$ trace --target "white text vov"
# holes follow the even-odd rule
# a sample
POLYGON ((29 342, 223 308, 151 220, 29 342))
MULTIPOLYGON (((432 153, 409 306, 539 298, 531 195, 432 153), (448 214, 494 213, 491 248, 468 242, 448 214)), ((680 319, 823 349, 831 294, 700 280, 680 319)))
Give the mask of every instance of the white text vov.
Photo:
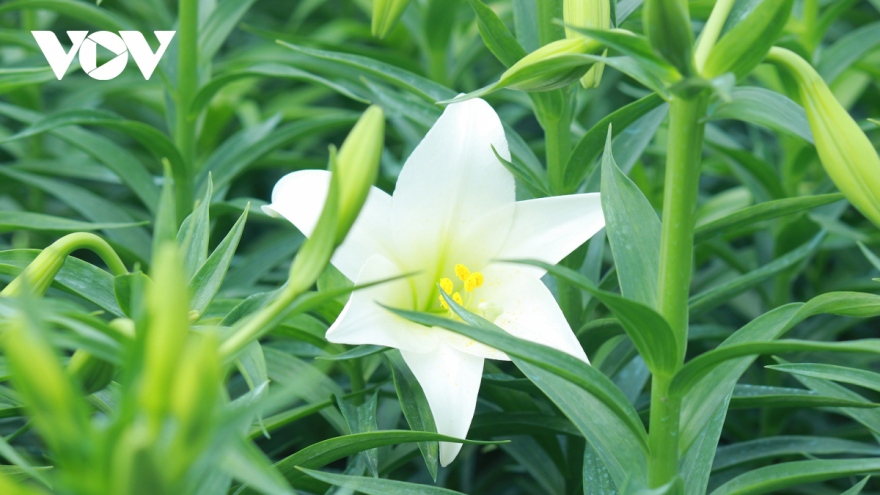
POLYGON ((174 36, 176 31, 154 31, 160 45, 154 54, 142 33, 135 31, 121 31, 117 34, 109 31, 100 31, 89 34, 88 31, 67 31, 72 47, 66 52, 55 33, 48 31, 33 31, 32 34, 59 81, 63 78, 77 53, 81 67, 92 78, 98 80, 111 80, 121 74, 127 65, 130 54, 143 75, 148 81, 154 71, 174 36), (116 55, 113 59, 98 67, 97 62, 97 48, 98 44, 116 55))

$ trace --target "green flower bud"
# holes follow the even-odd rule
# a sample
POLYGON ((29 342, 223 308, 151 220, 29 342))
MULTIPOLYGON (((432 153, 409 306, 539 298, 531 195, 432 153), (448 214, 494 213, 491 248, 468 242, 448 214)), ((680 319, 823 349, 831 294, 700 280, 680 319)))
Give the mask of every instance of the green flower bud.
POLYGON ((153 283, 148 285, 146 295, 148 319, 148 326, 142 334, 136 336, 142 340, 144 371, 140 396, 142 406, 147 411, 155 425, 163 419, 168 407, 168 392, 177 373, 180 359, 189 331, 189 307, 190 295, 183 273, 181 258, 174 242, 165 242, 159 246, 153 260, 152 279, 153 283))
MULTIPOLYGON (((585 36, 571 27, 577 27, 606 30, 610 28, 611 22, 610 0, 563 0, 563 16, 565 24, 566 38, 573 39, 585 36)), ((596 63, 581 79, 581 83, 584 88, 594 88, 599 85, 604 67, 604 63, 596 63)))
POLYGON ((686 0, 645 0, 643 8, 643 27, 646 35, 655 50, 684 75, 693 75, 693 46, 694 42, 687 2, 686 0))
POLYGON ((366 110, 351 131, 336 155, 333 173, 339 176, 339 206, 337 224, 336 239, 340 244, 355 221, 377 177, 384 144, 384 111, 378 106, 373 105, 366 110))
POLYGON ((837 100, 822 78, 812 66, 795 53, 785 49, 775 47, 770 50, 767 61, 775 64, 791 76, 795 82, 812 131, 819 157, 829 176, 849 201, 864 215, 880 228, 880 157, 870 141, 855 121, 837 100))
POLYGON ((582 77, 595 63, 581 55, 596 54, 604 49, 604 45, 598 42, 582 36, 572 38, 560 40, 547 44, 524 57, 506 71, 491 89, 507 88, 532 92, 548 91, 567 86, 582 77))
POLYGON ((384 38, 393 30, 409 3, 409 0, 373 0, 372 19, 372 35, 379 38, 384 38))
POLYGON ((111 382, 116 372, 116 367, 106 361, 99 359, 85 351, 81 350, 77 350, 73 355, 68 363, 67 372, 74 380, 80 384, 86 395, 91 394, 103 389, 111 382))
POLYGON ((726 33, 710 51, 702 71, 704 77, 711 79, 731 71, 739 80, 750 73, 764 58, 782 32, 792 10, 793 0, 764 0, 742 20, 726 33))

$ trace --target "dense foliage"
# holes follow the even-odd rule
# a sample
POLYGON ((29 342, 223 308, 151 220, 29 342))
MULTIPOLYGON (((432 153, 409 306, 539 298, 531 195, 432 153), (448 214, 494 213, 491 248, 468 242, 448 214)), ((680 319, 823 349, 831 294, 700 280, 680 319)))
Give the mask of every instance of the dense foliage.
MULTIPOLYGON (((877 138, 879 3, 850 0, 612 0, 606 9, 569 10, 569 0, 374 0, 281 1, 265 0, 104 0, 0 0, 0 288, 0 494, 101 494, 350 493, 385 494, 860 493, 880 490, 866 475, 880 471, 879 342, 876 338, 880 260, 880 162, 868 138, 877 138), (401 311, 416 323, 442 326, 503 351, 514 361, 487 361, 469 440, 450 467, 438 467, 437 431, 420 385, 394 348, 330 344, 324 336, 355 287, 327 261, 357 212, 344 209, 372 183, 345 183, 378 138, 352 133, 349 150, 336 151, 370 103, 384 110, 384 143, 376 186, 391 193, 404 162, 451 100, 477 96, 487 100, 505 123, 519 199, 601 191, 607 227, 544 277, 592 363, 589 367, 561 352, 513 337, 464 310, 455 318, 401 311), (147 81, 133 63, 115 80, 97 81, 73 66, 58 81, 30 32, 53 30, 67 47, 66 31, 142 31, 155 50, 153 31, 178 31, 155 74, 147 81), (332 190, 317 230, 308 240, 288 222, 264 213, 274 183, 291 170, 329 168, 341 182, 332 190), (564 28, 579 15, 604 17, 564 28)), ((114 56, 98 48, 102 63, 114 56)))

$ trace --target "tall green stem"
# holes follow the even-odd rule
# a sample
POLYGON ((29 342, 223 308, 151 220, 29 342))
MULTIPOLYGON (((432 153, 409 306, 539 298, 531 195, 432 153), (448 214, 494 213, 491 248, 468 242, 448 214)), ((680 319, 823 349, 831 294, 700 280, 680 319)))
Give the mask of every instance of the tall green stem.
POLYGON ((560 194, 565 190, 564 175, 565 168, 571 151, 571 117, 569 109, 564 109, 561 115, 547 116, 542 122, 545 131, 546 153, 547 168, 550 191, 555 194, 560 194))
POLYGON ((698 71, 702 71, 705 63, 708 58, 711 51, 717 41, 736 0, 718 0, 715 5, 704 27, 697 44, 694 55, 695 64, 698 71))
POLYGON ((175 141, 183 158, 186 170, 183 176, 183 184, 176 184, 176 194, 178 217, 183 218, 190 212, 194 193, 192 189, 196 155, 196 122, 190 118, 189 111, 198 86, 198 0, 179 0, 179 11, 178 42, 179 46, 178 63, 177 99, 175 131, 175 141))
MULTIPOLYGON (((703 121, 709 96, 702 94, 691 100, 676 98, 671 101, 660 256, 658 308, 673 330, 679 344, 679 362, 683 361, 686 348, 688 325, 688 302, 693 256, 693 236, 701 160, 701 154, 705 125, 703 121)), ((669 396, 670 376, 653 376, 650 421, 650 433, 651 459, 649 469, 649 481, 652 487, 661 486, 675 479, 678 472, 678 445, 680 410, 680 400, 669 396)))

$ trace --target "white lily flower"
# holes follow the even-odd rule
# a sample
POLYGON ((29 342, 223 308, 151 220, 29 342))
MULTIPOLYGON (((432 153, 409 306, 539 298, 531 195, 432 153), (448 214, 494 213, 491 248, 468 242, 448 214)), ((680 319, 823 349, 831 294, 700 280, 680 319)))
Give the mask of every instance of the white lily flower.
MULTIPOLYGON (((599 194, 580 194, 516 202, 514 178, 491 151, 493 146, 502 157, 509 159, 508 146, 500 119, 484 100, 474 99, 450 105, 405 163, 392 196, 374 187, 346 240, 336 251, 331 262, 347 277, 360 284, 412 273, 416 275, 355 292, 325 336, 331 342, 355 345, 370 344, 398 348, 426 394, 439 433, 464 439, 474 414, 485 358, 507 360, 505 353, 438 327, 430 328, 409 322, 379 305, 453 316, 438 293, 443 289, 470 311, 480 315, 517 337, 549 346, 589 362, 549 289, 540 280, 544 272, 538 268, 496 261, 506 259, 535 259, 554 265, 605 226, 599 194)), ((322 208, 330 180, 329 171, 307 170, 288 174, 275 186, 267 212, 285 217, 307 236, 312 232, 322 208)), ((462 444, 440 442, 440 462, 445 467, 457 456, 462 444)))

